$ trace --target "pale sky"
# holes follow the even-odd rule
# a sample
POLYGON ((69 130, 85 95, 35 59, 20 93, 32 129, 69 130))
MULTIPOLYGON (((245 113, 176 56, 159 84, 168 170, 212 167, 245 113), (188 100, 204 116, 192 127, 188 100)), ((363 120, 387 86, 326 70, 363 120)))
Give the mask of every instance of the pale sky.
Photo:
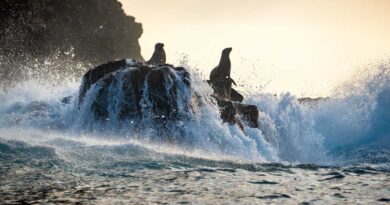
MULTIPOLYGON (((267 85, 263 92, 279 93, 288 91, 299 96, 328 96, 334 86, 352 73, 359 67, 390 56, 390 0, 121 0, 127 14, 135 16, 137 21, 143 24, 144 32, 140 40, 143 55, 146 60, 151 56, 156 42, 164 42, 168 63, 177 64, 181 53, 188 55, 191 65, 196 66, 206 76, 218 63, 221 50, 226 47, 234 47, 231 54, 232 66, 232 78, 254 89, 259 85, 267 85)), ((243 89, 242 85, 237 89, 243 89)))

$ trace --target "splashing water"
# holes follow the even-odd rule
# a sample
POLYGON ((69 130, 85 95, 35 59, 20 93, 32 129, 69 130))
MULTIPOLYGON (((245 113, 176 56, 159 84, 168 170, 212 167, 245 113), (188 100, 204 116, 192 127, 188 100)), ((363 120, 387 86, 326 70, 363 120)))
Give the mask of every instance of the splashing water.
MULTIPOLYGON (((144 118, 121 117, 120 110, 124 103, 132 104, 127 92, 124 71, 115 72, 109 88, 100 82, 93 85, 86 93, 83 103, 79 106, 80 83, 64 79, 56 81, 40 79, 24 81, 0 92, 0 204, 39 203, 87 203, 102 204, 125 203, 133 204, 154 203, 176 203, 223 204, 233 202, 251 204, 257 203, 304 204, 341 204, 375 204, 389 202, 389 173, 390 145, 389 141, 390 63, 378 65, 365 70, 339 86, 330 98, 314 101, 301 101, 291 94, 287 93, 276 95, 259 92, 256 88, 245 93, 245 103, 257 105, 260 111, 259 118, 260 129, 245 127, 245 133, 239 128, 222 122, 218 108, 210 97, 212 90, 196 70, 191 68, 191 88, 187 89, 180 81, 186 77, 174 74, 165 85, 171 85, 174 79, 178 80, 176 106, 181 116, 173 123, 166 123, 164 129, 152 119, 153 104, 146 96, 141 102, 146 105, 141 111, 144 118), (92 113, 93 103, 102 92, 109 97, 104 105, 107 109, 107 118, 98 118, 92 113), (194 95, 204 96, 190 106, 195 112, 180 112, 194 95)), ((146 87, 144 96, 153 95, 153 91, 146 87)))
MULTIPOLYGON (((153 150, 158 148, 164 152, 193 154, 223 159, 239 160, 259 162, 315 163, 321 165, 343 165, 362 162, 370 163, 377 162, 388 164, 389 136, 389 107, 390 77, 388 64, 381 64, 369 69, 338 87, 331 98, 313 104, 301 103, 292 95, 287 93, 278 96, 255 92, 247 93, 245 103, 257 105, 260 111, 260 130, 247 127, 244 134, 238 127, 222 123, 218 110, 208 97, 213 90, 195 73, 191 73, 193 90, 204 96, 202 104, 195 113, 176 123, 168 125, 169 133, 156 132, 156 125, 149 121, 142 121, 142 129, 133 130, 132 120, 121 121, 115 118, 118 113, 115 107, 118 103, 118 96, 123 95, 121 72, 116 75, 117 82, 110 87, 109 93, 112 105, 109 114, 110 118, 103 122, 94 120, 91 114, 91 102, 100 88, 98 82, 87 92, 85 102, 79 110, 77 103, 79 84, 74 82, 63 83, 59 87, 31 80, 19 84, 13 88, 0 93, 0 121, 2 132, 2 140, 10 140, 18 136, 18 140, 29 142, 36 141, 34 133, 51 133, 37 144, 44 146, 50 141, 62 139, 78 142, 83 139, 82 143, 86 143, 85 139, 95 142, 100 142, 102 146, 108 146, 105 142, 110 141, 125 145, 136 144, 153 150), (69 104, 60 100, 67 96, 72 96, 69 104), (173 138, 175 143, 166 143, 166 137, 173 138), (371 158, 364 157, 369 153, 371 158)), ((184 103, 184 96, 192 97, 193 93, 187 93, 180 86, 184 103)), ((52 145, 57 149, 64 150, 60 144, 52 145)))

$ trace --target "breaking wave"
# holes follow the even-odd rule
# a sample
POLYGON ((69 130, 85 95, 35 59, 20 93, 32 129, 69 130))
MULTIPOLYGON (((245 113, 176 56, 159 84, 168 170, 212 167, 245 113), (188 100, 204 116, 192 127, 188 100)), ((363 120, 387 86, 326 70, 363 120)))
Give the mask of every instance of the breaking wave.
MULTIPOLYGON (((215 160, 225 160, 257 162, 272 162, 297 164, 304 163, 313 163, 319 165, 348 165, 356 163, 389 164, 390 148, 389 138, 390 118, 390 64, 383 63, 365 70, 339 86, 329 98, 312 101, 301 101, 291 94, 285 93, 276 96, 272 94, 251 92, 246 94, 244 103, 257 105, 260 111, 259 123, 262 130, 246 127, 244 133, 236 126, 231 126, 221 121, 218 109, 209 97, 212 91, 206 82, 195 73, 191 73, 193 90, 204 96, 202 104, 195 113, 176 123, 168 125, 168 132, 159 132, 158 126, 150 121, 143 121, 142 129, 133 129, 131 120, 117 121, 114 117, 101 121, 93 120, 88 103, 101 88, 96 84, 87 92, 84 106, 78 107, 78 95, 80 83, 65 80, 58 85, 31 80, 20 83, 14 87, 0 92, 0 152, 8 154, 26 152, 36 157, 57 155, 68 160, 82 159, 83 155, 77 151, 82 148, 83 152, 94 153, 86 156, 95 156, 110 160, 128 158, 146 159, 167 158, 168 155, 215 160), (35 150, 29 146, 38 146, 35 150)), ((118 83, 110 87, 110 95, 115 99, 115 95, 123 95, 121 88, 123 82, 120 73, 116 77, 118 83)), ((118 111, 110 109, 110 116, 116 116, 118 111)), ((110 102, 115 109, 116 100, 110 102)))

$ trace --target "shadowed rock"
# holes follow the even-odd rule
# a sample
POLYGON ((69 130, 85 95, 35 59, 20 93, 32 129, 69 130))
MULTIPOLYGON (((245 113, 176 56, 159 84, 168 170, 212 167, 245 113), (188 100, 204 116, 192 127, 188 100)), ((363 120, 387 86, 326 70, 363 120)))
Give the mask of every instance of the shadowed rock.
MULTIPOLYGON (((113 118, 120 120, 128 119, 140 122, 145 119, 164 124, 169 121, 174 121, 184 119, 188 119, 189 114, 194 113, 197 106, 201 106, 199 98, 203 98, 192 88, 190 74, 182 67, 176 67, 167 64, 161 65, 148 65, 132 60, 123 59, 106 63, 93 68, 84 74, 78 101, 80 110, 90 110, 95 120, 110 120, 113 118)), ((235 124, 244 130, 244 125, 256 128, 258 128, 258 118, 259 112, 256 106, 243 104, 239 102, 243 99, 242 95, 234 90, 236 101, 222 99, 215 97, 221 113, 221 119, 225 122, 233 125, 235 124)))
POLYGON ((79 103, 81 103, 83 99, 86 92, 90 89, 91 85, 95 83, 106 75, 115 71, 126 68, 126 66, 131 66, 129 65, 137 64, 135 61, 123 59, 122 60, 114 61, 109 62, 95 67, 89 70, 85 73, 83 77, 83 81, 82 85, 80 89, 79 98, 79 103))
POLYGON ((131 60, 127 60, 123 60, 113 61, 96 67, 89 70, 83 77, 83 83, 80 90, 79 99, 79 107, 81 107, 87 98, 86 94, 92 89, 91 93, 88 97, 91 103, 90 108, 94 118, 103 120, 108 118, 114 114, 109 112, 115 112, 116 117, 120 119, 125 119, 129 118, 133 119, 152 118, 158 121, 174 120, 179 118, 181 113, 191 112, 191 104, 192 100, 191 91, 191 81, 189 73, 183 67, 175 67, 171 65, 150 66, 131 60))
POLYGON ((143 61, 138 40, 143 32, 142 25, 136 22, 134 17, 126 15, 119 0, 0 0, 0 86, 11 84, 21 78, 30 78, 26 74, 26 65, 35 72, 47 66, 46 61, 53 61, 62 65, 50 66, 52 73, 80 77, 84 71, 75 71, 74 67, 80 63, 87 66, 100 64, 115 59, 130 58, 143 61), (72 64, 66 66, 64 62, 72 64))
POLYGON ((238 103, 235 103, 234 106, 243 121, 250 127, 255 128, 259 128, 258 119, 259 115, 259 111, 257 107, 254 105, 250 105, 238 103))
POLYGON ((231 89, 230 100, 233 101, 237 102, 241 102, 245 99, 244 98, 239 92, 232 88, 231 89))
POLYGON ((141 24, 136 22, 134 17, 126 15, 120 2, 116 0, 65 0, 61 1, 55 0, 2 0, 0 4, 0 20, 1 24, 0 29, 0 50, 2 54, 11 54, 19 56, 30 54, 35 58, 39 58, 58 51, 62 52, 67 51, 72 47, 76 58, 97 64, 106 62, 112 59, 118 59, 126 57, 130 57, 139 60, 143 59, 140 53, 140 47, 138 41, 143 31, 141 24))

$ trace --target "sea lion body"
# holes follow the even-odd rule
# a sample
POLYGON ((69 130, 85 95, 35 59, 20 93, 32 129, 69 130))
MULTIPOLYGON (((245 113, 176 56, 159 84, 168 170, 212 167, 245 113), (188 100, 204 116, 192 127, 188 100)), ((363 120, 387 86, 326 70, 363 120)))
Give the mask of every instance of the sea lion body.
POLYGON ((210 74, 210 83, 215 92, 218 97, 226 99, 230 99, 232 83, 236 84, 233 81, 230 77, 231 69, 231 64, 230 60, 229 55, 232 50, 232 48, 225 48, 222 52, 222 54, 218 66, 213 69, 210 74))
POLYGON ((162 43, 158 43, 155 45, 155 49, 153 54, 151 58, 145 63, 150 64, 161 65, 166 63, 166 56, 163 46, 164 48, 164 44, 162 43))
POLYGON ((222 54, 218 66, 213 69, 210 74, 210 81, 213 81, 220 78, 230 78, 231 68, 231 62, 229 56, 229 55, 232 50, 232 48, 225 48, 222 52, 222 54))

